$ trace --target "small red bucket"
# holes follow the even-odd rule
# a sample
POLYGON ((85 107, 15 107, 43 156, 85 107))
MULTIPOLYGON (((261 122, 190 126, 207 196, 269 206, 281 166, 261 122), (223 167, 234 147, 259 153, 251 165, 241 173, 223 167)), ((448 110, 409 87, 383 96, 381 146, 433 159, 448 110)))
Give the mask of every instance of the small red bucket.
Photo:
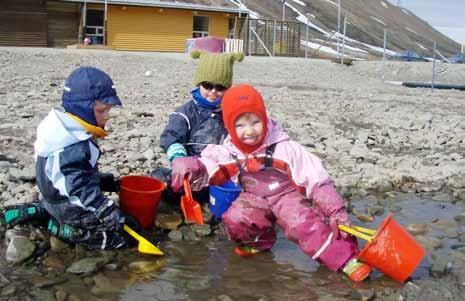
POLYGON ((414 239, 412 235, 408 232, 399 224, 395 221, 390 213, 377 230, 373 242, 367 242, 365 246, 358 256, 360 260, 376 268, 385 274, 391 277, 395 280, 402 283, 413 273, 422 260, 425 255, 425 249, 414 239))
POLYGON ((129 214, 138 220, 142 228, 148 228, 152 226, 154 222, 157 213, 157 209, 161 199, 161 194, 166 187, 165 183, 157 179, 145 176, 125 176, 121 178, 120 191, 119 195, 120 199, 120 204, 122 211, 129 214))

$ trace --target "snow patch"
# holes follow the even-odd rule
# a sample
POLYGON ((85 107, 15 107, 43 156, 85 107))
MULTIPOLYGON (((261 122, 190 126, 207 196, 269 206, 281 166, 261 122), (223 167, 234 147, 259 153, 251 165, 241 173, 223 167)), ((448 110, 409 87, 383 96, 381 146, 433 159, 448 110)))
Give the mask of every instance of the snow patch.
POLYGON ((388 8, 388 5, 383 1, 381 1, 381 5, 386 8, 388 8))
POLYGON ((241 2, 243 1, 234 0, 230 0, 228 1, 232 3, 237 6, 238 6, 239 9, 244 11, 248 13, 250 18, 255 19, 260 19, 260 14, 247 8, 248 7, 241 2))
POLYGON ((303 2, 299 0, 291 0, 294 2, 302 6, 306 6, 307 5, 303 2))
POLYGON ((385 26, 386 24, 381 20, 373 16, 370 16, 370 18, 379 23, 385 26))
POLYGON ((406 14, 410 16, 411 16, 411 13, 405 9, 402 8, 401 11, 406 14))
POLYGON ((337 7, 339 5, 337 3, 330 0, 325 0, 328 2, 333 5, 337 7))
POLYGON ((301 44, 313 49, 331 54, 337 55, 337 51, 336 51, 330 47, 321 45, 316 43, 303 41, 301 39, 301 44))
POLYGON ((425 50, 429 50, 429 49, 425 47, 421 44, 417 42, 416 44, 422 49, 425 50))
POLYGON ((408 27, 405 27, 405 29, 413 33, 418 35, 419 34, 412 29, 408 27))

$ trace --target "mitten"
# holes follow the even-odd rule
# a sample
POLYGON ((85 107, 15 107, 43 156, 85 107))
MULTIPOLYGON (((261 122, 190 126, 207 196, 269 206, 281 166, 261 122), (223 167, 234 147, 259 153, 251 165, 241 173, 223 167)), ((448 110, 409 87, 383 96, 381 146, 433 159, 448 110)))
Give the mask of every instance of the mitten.
POLYGON ((204 184, 204 177, 207 175, 206 168, 202 162, 196 157, 180 157, 182 158, 177 158, 172 161, 171 187, 173 191, 178 192, 182 190, 184 178, 187 176, 189 181, 191 185, 192 190, 196 191, 201 190, 204 184))

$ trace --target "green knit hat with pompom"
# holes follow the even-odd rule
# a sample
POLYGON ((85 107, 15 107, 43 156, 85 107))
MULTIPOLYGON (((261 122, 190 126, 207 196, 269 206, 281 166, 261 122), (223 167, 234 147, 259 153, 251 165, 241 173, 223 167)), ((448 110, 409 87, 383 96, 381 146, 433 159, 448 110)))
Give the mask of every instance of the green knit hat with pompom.
POLYGON ((203 82, 208 82, 221 85, 227 88, 231 87, 233 75, 233 65, 235 61, 241 62, 244 58, 244 53, 226 53, 216 54, 195 50, 191 52, 191 57, 195 59, 200 57, 200 61, 194 77, 194 85, 197 86, 203 82))

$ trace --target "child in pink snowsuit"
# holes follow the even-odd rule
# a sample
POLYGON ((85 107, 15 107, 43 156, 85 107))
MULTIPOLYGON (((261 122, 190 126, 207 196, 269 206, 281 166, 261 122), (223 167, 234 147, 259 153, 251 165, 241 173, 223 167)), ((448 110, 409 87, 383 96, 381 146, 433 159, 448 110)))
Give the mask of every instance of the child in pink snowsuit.
POLYGON ((203 151, 200 158, 188 157, 173 160, 171 187, 176 191, 182 190, 182 182, 185 176, 189 177, 193 189, 198 190, 207 185, 223 185, 229 178, 240 184, 243 191, 221 218, 231 239, 239 244, 235 251, 240 255, 248 255, 271 249, 276 241, 276 233, 273 227, 276 224, 282 228, 286 237, 299 245, 303 252, 334 271, 343 270, 353 281, 360 281, 367 277, 371 270, 369 266, 357 261, 358 246, 355 238, 339 231, 337 224, 350 225, 349 217, 343 200, 337 192, 328 174, 319 158, 309 153, 298 143, 290 139, 277 122, 267 117, 263 99, 257 90, 247 85, 241 85, 229 89, 224 96, 222 106, 224 123, 229 135, 222 145, 209 145, 203 151))

